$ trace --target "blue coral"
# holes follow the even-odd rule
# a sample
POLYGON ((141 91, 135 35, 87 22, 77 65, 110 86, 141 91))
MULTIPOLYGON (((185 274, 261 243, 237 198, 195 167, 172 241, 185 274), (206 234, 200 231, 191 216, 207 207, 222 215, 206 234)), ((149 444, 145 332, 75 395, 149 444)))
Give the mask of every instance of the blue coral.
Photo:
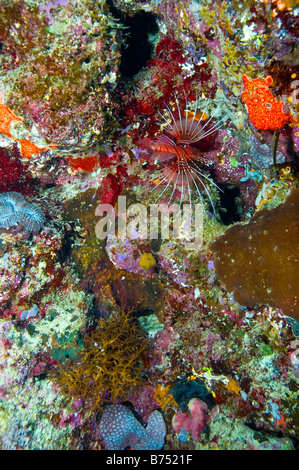
POLYGON ((45 222, 45 214, 40 208, 33 204, 27 202, 23 196, 16 192, 8 192, 0 194, 0 227, 7 229, 20 223, 27 230, 36 232, 39 231, 45 222))
POLYGON ((166 426, 162 414, 157 410, 151 413, 145 429, 134 416, 130 409, 125 406, 120 404, 106 406, 100 421, 100 433, 106 450, 123 450, 127 448, 131 448, 135 450, 159 450, 163 448, 165 442, 166 426))

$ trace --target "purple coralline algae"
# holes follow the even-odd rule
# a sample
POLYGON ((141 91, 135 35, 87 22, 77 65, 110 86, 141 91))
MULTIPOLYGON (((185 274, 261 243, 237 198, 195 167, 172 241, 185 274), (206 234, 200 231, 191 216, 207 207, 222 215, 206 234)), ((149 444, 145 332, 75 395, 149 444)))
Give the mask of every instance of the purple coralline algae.
POLYGON ((208 420, 208 408, 206 404, 201 400, 197 398, 193 398, 188 405, 188 409, 189 413, 178 412, 173 418, 172 425, 176 433, 184 435, 185 431, 195 438, 199 436, 205 427, 208 420))
POLYGON ((119 404, 117 405, 110 405, 105 408, 99 426, 100 433, 106 450, 125 450, 127 447, 135 450, 159 450, 163 448, 165 440, 166 430, 166 426, 161 412, 157 410, 152 412, 148 419, 149 420, 145 429, 134 416, 130 409, 123 405, 119 404))

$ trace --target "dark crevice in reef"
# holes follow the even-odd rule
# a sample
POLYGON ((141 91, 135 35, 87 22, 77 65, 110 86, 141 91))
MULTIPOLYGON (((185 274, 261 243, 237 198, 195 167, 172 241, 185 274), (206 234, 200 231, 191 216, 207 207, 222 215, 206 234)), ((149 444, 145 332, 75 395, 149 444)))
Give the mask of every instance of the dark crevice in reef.
POLYGON ((146 66, 147 61, 152 58, 154 51, 155 39, 159 32, 159 28, 156 15, 150 12, 146 12, 142 10, 137 11, 132 17, 122 12, 115 7, 112 0, 107 0, 107 4, 111 12, 115 19, 120 21, 124 28, 124 38, 121 50, 121 54, 120 73, 123 78, 127 78, 132 77, 138 73, 142 68, 146 66))
POLYGON ((231 184, 218 184, 218 187, 223 191, 219 191, 220 203, 219 213, 220 219, 222 224, 227 225, 240 221, 240 192, 239 188, 231 184))

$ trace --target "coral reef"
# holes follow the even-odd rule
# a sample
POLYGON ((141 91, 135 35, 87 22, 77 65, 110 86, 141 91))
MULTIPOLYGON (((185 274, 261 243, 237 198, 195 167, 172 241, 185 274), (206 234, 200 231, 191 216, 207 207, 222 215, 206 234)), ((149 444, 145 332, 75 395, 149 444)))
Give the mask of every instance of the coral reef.
POLYGON ((125 269, 117 269, 107 258, 103 257, 103 259, 91 265, 89 270, 81 285, 86 292, 94 295, 95 308, 98 312, 115 310, 120 307, 126 310, 132 310, 137 315, 146 315, 150 313, 155 313, 158 317, 163 316, 163 285, 157 275, 153 275, 138 266, 142 274, 136 274, 130 272, 132 262, 129 258, 125 269))
POLYGON ((298 52, 298 1, 225 0, 100 0, 4 0, 0 6, 0 444, 2 450, 101 450, 126 451, 126 456, 142 450, 194 453, 201 450, 298 450, 299 423, 298 208, 299 145, 298 52))
MULTIPOLYGON (((20 329, 20 324, 9 321, 1 321, 0 326, 0 345, 1 367, 2 371, 0 385, 1 404, 0 417, 0 429, 1 449, 19 449, 40 450, 65 448, 68 444, 68 434, 72 431, 74 423, 80 423, 80 415, 76 413, 76 408, 66 407, 65 397, 59 396, 52 380, 47 377, 48 372, 57 360, 71 356, 75 348, 75 341, 84 325, 88 306, 85 295, 78 290, 67 289, 63 297, 58 293, 48 294, 41 298, 38 317, 27 319, 27 327, 20 329)), ((70 285, 74 280, 69 277, 70 285)))
POLYGON ((89 145, 89 141, 102 132, 105 119, 104 108, 109 100, 109 87, 113 87, 118 68, 120 53, 118 49, 117 26, 107 9, 104 14, 102 3, 87 2, 78 3, 68 2, 64 6, 54 2, 50 8, 45 9, 43 2, 33 5, 23 0, 18 0, 1 5, 1 23, 0 28, 4 35, 1 56, 1 67, 6 73, 3 79, 7 103, 28 121, 34 123, 44 138, 53 143, 83 147, 89 145), (13 94, 9 86, 13 80, 14 88, 13 94))

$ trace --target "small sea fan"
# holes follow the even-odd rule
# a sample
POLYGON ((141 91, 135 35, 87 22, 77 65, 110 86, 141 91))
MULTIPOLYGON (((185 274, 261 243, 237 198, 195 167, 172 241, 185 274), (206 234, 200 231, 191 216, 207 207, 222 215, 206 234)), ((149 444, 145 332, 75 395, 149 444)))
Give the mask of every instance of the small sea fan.
POLYGON ((173 186, 173 190, 168 203, 169 206, 176 190, 179 186, 181 193, 180 206, 186 189, 189 197, 190 206, 192 206, 192 192, 191 188, 194 186, 202 204, 203 202, 201 191, 203 189, 206 193, 215 214, 215 206, 209 191, 207 182, 220 189, 213 180, 204 173, 203 167, 208 165, 203 154, 198 150, 199 142, 202 142, 211 136, 215 139, 217 131, 224 125, 224 121, 218 124, 213 122, 213 114, 209 119, 205 112, 209 104, 209 100, 204 113, 198 110, 198 101, 196 97, 195 111, 191 113, 187 100, 185 111, 182 115, 177 97, 176 100, 178 117, 176 118, 169 107, 170 106, 166 106, 172 121, 168 121, 161 113, 159 113, 166 124, 165 128, 166 134, 159 135, 156 140, 150 144, 152 150, 157 161, 166 165, 161 170, 163 178, 156 186, 153 190, 162 184, 166 184, 166 186, 155 201, 156 203, 162 196, 169 186, 173 186))
POLYGON ((35 232, 41 229, 45 222, 45 214, 40 208, 33 204, 27 202, 23 196, 16 192, 8 192, 0 194, 0 227, 7 229, 15 225, 22 224, 25 229, 31 231, 35 232))

